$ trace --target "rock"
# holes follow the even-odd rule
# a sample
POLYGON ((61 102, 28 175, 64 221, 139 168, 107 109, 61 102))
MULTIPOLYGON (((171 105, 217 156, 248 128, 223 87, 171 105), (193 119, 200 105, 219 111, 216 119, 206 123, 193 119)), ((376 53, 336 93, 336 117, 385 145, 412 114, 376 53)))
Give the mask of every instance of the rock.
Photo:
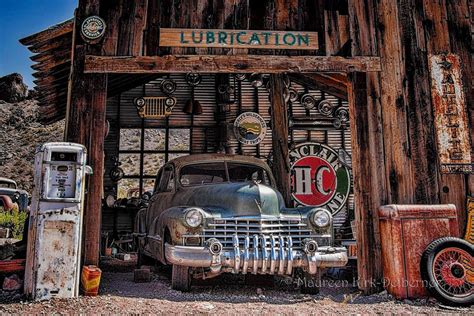
POLYGON ((23 281, 15 274, 11 275, 13 276, 7 277, 5 278, 3 284, 2 289, 8 291, 15 291, 20 290, 23 284, 23 281))
POLYGON ((151 273, 150 269, 145 269, 141 268, 143 269, 135 269, 134 272, 134 282, 137 283, 143 283, 150 282, 151 280, 151 273))
POLYGON ((261 288, 257 288, 256 293, 257 291, 257 295, 263 295, 263 290, 261 288))
POLYGON ((0 78, 0 100, 8 102, 19 102, 25 100, 28 95, 28 90, 27 86, 23 82, 23 78, 19 73, 14 73, 0 78))

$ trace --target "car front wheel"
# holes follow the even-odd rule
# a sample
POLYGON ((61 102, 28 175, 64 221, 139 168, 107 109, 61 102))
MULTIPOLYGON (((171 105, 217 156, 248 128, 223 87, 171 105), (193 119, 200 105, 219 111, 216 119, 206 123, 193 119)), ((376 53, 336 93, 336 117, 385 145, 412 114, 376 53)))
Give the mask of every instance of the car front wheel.
POLYGON ((191 285, 191 277, 190 268, 185 266, 173 265, 172 270, 172 277, 171 281, 172 289, 177 290, 182 292, 186 292, 190 291, 191 285))

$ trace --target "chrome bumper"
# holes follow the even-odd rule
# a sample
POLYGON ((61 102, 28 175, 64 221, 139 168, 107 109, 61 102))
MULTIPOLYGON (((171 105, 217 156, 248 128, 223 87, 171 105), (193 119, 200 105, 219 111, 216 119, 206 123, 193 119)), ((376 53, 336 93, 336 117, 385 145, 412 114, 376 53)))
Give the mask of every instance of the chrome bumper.
POLYGON ((249 272, 253 274, 268 274, 291 275, 294 268, 301 268, 311 274, 316 274, 319 268, 337 267, 341 267, 346 265, 348 261, 347 250, 343 247, 318 247, 316 251, 312 252, 293 249, 291 237, 267 237, 269 240, 270 247, 261 247, 268 244, 264 236, 254 235, 253 245, 259 245, 259 240, 261 241, 260 246, 253 249, 249 248, 250 241, 249 237, 244 238, 244 242, 243 247, 240 247, 238 237, 234 236, 233 249, 223 249, 216 253, 211 244, 205 247, 195 246, 174 246, 169 244, 165 244, 165 253, 167 262, 172 264, 198 268, 210 268, 212 273, 228 272, 245 274, 249 272))

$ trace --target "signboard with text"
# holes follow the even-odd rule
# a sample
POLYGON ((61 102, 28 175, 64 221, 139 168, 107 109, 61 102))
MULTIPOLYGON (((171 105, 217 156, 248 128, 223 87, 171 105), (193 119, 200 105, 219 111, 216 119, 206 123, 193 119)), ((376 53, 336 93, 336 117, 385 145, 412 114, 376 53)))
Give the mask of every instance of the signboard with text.
POLYGON ((298 205, 320 207, 327 208, 334 216, 344 207, 349 196, 351 187, 350 172, 346 165, 340 161, 338 153, 331 147, 318 143, 313 143, 309 142, 297 145, 290 153, 290 158, 292 162, 291 171, 291 177, 292 197, 298 205))
POLYGON ((445 55, 433 55, 429 58, 431 73, 431 88, 434 110, 434 121, 436 132, 440 165, 442 173, 474 173, 474 167, 471 158, 471 143, 467 118, 465 99, 462 83, 460 69, 461 69, 459 57, 453 54, 447 54, 445 55))
POLYGON ((318 43, 318 32, 312 32, 280 31, 262 30, 258 31, 250 30, 205 29, 186 29, 160 28, 160 36, 159 45, 163 47, 192 47, 237 48, 272 49, 311 50, 317 50, 319 46, 318 43))

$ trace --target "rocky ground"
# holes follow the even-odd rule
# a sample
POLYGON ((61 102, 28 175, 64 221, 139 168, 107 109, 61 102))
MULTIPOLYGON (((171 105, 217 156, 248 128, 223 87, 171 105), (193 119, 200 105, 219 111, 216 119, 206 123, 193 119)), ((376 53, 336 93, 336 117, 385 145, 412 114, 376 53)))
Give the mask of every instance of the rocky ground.
POLYGON ((0 313, 39 314, 69 314, 74 313, 95 314, 116 313, 139 314, 251 314, 335 314, 428 314, 474 314, 474 309, 449 308, 440 305, 434 300, 413 300, 397 301, 385 292, 376 295, 364 296, 349 284, 333 283, 330 279, 326 280, 327 287, 318 295, 303 295, 286 282, 281 280, 275 283, 260 279, 255 279, 245 282, 242 277, 228 276, 201 282, 194 286, 191 293, 182 293, 170 289, 169 269, 162 269, 155 273, 150 283, 133 283, 132 263, 125 266, 117 266, 113 269, 104 268, 110 272, 103 272, 100 295, 96 297, 83 297, 67 300, 54 300, 34 303, 28 302, 18 302, 0 305, 0 313))
POLYGON ((42 143, 54 141, 61 141, 63 137, 64 125, 64 120, 51 125, 46 126, 42 125, 38 122, 38 106, 36 100, 31 99, 19 102, 9 103, 0 100, 0 177, 5 177, 10 178, 16 181, 21 189, 27 190, 30 194, 33 184, 34 162, 34 158, 36 147, 42 143))

